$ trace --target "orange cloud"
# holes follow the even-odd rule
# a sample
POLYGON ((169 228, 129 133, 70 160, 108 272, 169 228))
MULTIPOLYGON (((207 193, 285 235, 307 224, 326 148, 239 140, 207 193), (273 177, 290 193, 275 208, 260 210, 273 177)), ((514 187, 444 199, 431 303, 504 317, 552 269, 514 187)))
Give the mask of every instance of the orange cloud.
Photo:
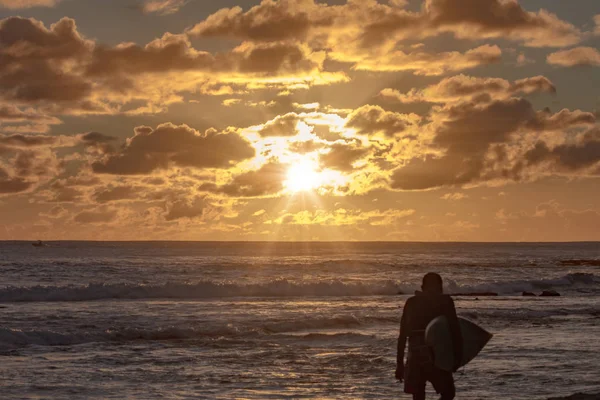
POLYGON ((0 0, 0 8, 15 9, 21 9, 37 7, 52 7, 59 3, 62 0, 0 0))
POLYGON ((308 225, 331 226, 341 226, 356 225, 362 223, 366 223, 373 226, 382 226, 394 224, 397 220, 414 215, 416 211, 412 209, 398 210, 400 209, 389 209, 384 211, 376 210, 371 211, 355 210, 349 210, 341 208, 333 211, 319 210, 313 212, 309 211, 301 211, 297 213, 287 213, 276 219, 263 222, 268 225, 272 224, 283 225, 308 225))
POLYGON ((447 78, 434 85, 429 86, 423 89, 413 89, 405 94, 393 89, 384 89, 379 93, 384 97, 404 103, 426 102, 431 103, 445 103, 457 101, 479 101, 506 98, 519 94, 530 94, 539 92, 556 94, 556 89, 552 82, 545 77, 539 76, 518 80, 512 83, 504 79, 498 78, 492 78, 470 77, 463 74, 447 78))
POLYGON ((526 11, 514 0, 468 0, 468 4, 461 0, 426 0, 421 12, 408 12, 397 4, 385 5, 373 0, 350 1, 343 5, 333 6, 317 3, 313 0, 263 0, 260 4, 244 12, 241 7, 223 8, 187 31, 189 35, 205 37, 231 37, 243 40, 266 41, 292 40, 306 41, 329 45, 329 47, 343 47, 343 43, 357 43, 364 49, 375 46, 394 48, 393 43, 406 38, 422 38, 436 36, 448 32, 461 39, 503 38, 520 42, 533 47, 557 47, 575 44, 580 40, 581 32, 572 25, 544 10, 535 13, 526 11), (332 42, 340 46, 331 46, 332 42))
POLYGON ((359 57, 353 56, 347 58, 344 56, 339 57, 337 61, 347 61, 355 63, 353 68, 357 70, 380 71, 392 72, 395 71, 413 71, 418 75, 441 75, 450 72, 459 71, 499 62, 501 58, 502 52, 498 46, 485 45, 462 53, 458 52, 430 53, 419 51, 409 53, 405 53, 401 51, 394 51, 381 58, 377 57, 372 58, 368 55, 359 57))
POLYGON ((600 66, 600 52, 598 49, 590 47, 579 47, 568 50, 551 53, 547 58, 547 63, 564 67, 583 66, 600 66))
POLYGON ((390 112, 385 110, 379 106, 366 105, 353 111, 347 118, 346 126, 350 128, 356 129, 359 134, 370 135, 381 133, 385 136, 390 138, 403 133, 411 126, 419 122, 420 118, 415 114, 405 114, 390 112))
POLYGON ((161 15, 169 15, 177 12, 190 1, 188 0, 146 0, 142 6, 142 11, 145 13, 155 13, 161 15))

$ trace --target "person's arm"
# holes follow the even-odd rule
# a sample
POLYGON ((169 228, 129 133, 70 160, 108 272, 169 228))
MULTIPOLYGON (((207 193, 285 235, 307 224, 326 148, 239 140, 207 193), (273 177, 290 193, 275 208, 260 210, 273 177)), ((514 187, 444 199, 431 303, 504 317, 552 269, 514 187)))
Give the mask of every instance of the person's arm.
POLYGON ((456 311, 454 302, 451 297, 448 297, 449 301, 448 303, 447 318, 452 338, 454 354, 455 365, 454 366, 454 371, 458 370, 461 364, 462 355, 463 351, 463 344, 462 335, 456 311))
POLYGON ((397 366, 395 375, 398 380, 402 381, 404 376, 404 355, 407 338, 408 329, 407 324, 407 312, 409 308, 409 301, 407 300, 403 309, 402 317, 401 318, 400 329, 397 347, 397 366))

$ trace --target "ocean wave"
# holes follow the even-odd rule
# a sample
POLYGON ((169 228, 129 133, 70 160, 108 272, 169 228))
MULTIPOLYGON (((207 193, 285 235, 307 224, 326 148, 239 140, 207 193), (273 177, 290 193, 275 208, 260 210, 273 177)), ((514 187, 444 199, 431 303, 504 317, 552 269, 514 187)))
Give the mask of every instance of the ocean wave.
POLYGON ((449 279, 447 290, 450 293, 471 293, 490 292, 502 294, 515 294, 527 291, 534 291, 554 289, 584 289, 589 286, 596 287, 600 286, 600 276, 591 273, 573 272, 558 278, 548 279, 489 282, 476 285, 459 285, 449 279))
POLYGON ((226 339, 232 340, 265 338, 273 335, 284 336, 290 339, 311 341, 324 340, 348 340, 367 339, 373 336, 351 332, 317 333, 311 331, 354 329, 362 326, 383 323, 399 324, 399 319, 381 318, 373 316, 335 315, 330 317, 317 316, 300 320, 291 320, 267 322, 254 326, 236 326, 232 324, 221 324, 190 326, 175 326, 140 328, 126 327, 114 327, 104 330, 93 329, 70 333, 64 333, 46 329, 32 330, 22 330, 6 328, 0 328, 0 349, 8 349, 30 345, 49 346, 66 346, 97 342, 163 341, 182 340, 189 340, 194 339, 211 341, 226 339))
POLYGON ((168 283, 161 285, 133 284, 91 284, 84 286, 53 286, 9 287, 0 289, 0 302, 40 302, 63 301, 89 301, 107 299, 149 299, 162 298, 193 299, 235 297, 293 297, 354 296, 394 295, 407 288, 392 281, 372 284, 360 283, 350 283, 339 281, 305 282, 294 282, 287 280, 275 280, 262 284, 241 284, 206 281, 195 283, 168 283))
MULTIPOLYGON (((109 299, 158 299, 162 298, 185 299, 225 298, 238 297, 329 297, 362 296, 388 296, 400 294, 411 294, 419 287, 418 283, 401 283, 393 281, 362 283, 338 281, 298 282, 282 279, 258 284, 240 284, 225 282, 204 281, 196 283, 168 283, 159 285, 118 283, 120 284, 91 284, 84 286, 52 286, 8 287, 0 289, 0 303, 20 302, 91 301, 109 299)), ((475 285, 460 285, 448 279, 447 293, 484 292, 495 292, 501 294, 509 294, 546 289, 560 289, 594 287, 600 286, 600 277, 590 273, 571 273, 556 279, 491 282, 475 285)))

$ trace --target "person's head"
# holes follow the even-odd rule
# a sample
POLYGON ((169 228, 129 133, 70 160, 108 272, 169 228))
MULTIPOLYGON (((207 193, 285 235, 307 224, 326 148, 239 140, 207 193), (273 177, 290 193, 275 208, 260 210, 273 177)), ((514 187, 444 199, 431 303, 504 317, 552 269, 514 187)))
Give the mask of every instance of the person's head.
POLYGON ((442 278, 439 274, 430 272, 426 274, 423 278, 422 283, 422 292, 430 294, 439 294, 443 293, 443 283, 442 278))

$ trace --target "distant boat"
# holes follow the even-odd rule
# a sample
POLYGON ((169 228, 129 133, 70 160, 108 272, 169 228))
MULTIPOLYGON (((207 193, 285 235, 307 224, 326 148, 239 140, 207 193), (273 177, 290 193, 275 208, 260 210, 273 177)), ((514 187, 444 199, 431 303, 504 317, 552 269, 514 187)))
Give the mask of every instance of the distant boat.
POLYGON ((36 242, 32 243, 32 246, 37 247, 46 247, 47 245, 40 240, 39 240, 36 242))

